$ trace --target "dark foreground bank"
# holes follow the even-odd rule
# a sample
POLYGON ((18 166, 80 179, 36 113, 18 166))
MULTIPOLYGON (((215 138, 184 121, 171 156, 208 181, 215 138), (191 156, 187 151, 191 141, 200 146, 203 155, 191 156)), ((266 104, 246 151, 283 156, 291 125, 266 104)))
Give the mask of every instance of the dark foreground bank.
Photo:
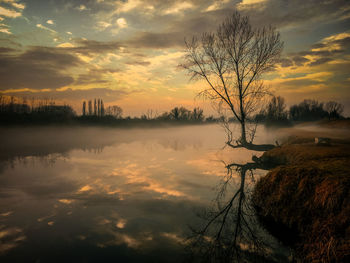
POLYGON ((260 220, 269 231, 284 243, 294 248, 297 260, 303 262, 350 262, 350 190, 350 140, 332 140, 330 145, 316 145, 310 138, 291 140, 279 147, 267 152, 259 159, 263 162, 269 162, 277 166, 258 182, 254 190, 253 199, 260 220))

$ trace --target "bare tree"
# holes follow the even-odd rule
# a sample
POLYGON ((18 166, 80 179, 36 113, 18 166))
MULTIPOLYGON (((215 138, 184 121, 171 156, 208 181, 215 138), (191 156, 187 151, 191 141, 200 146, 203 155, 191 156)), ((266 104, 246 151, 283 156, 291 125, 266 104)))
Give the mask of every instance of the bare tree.
POLYGON ((285 100, 283 97, 279 96, 273 96, 268 104, 266 108, 266 114, 267 120, 274 121, 282 121, 287 119, 288 112, 286 111, 286 107, 285 100))
POLYGON ((110 115, 113 116, 118 119, 122 118, 123 111, 122 108, 116 105, 111 106, 107 107, 106 111, 106 115, 110 115))
POLYGON ((186 41, 186 51, 185 62, 182 66, 190 73, 191 79, 195 78, 204 80, 209 87, 200 93, 215 102, 220 108, 224 108, 230 111, 235 119, 239 121, 241 128, 241 135, 234 145, 231 141, 227 142, 233 147, 245 147, 249 149, 254 149, 251 139, 247 142, 247 120, 252 113, 256 111, 262 99, 268 92, 261 79, 262 74, 271 69, 279 57, 283 48, 283 44, 280 39, 280 34, 271 27, 253 28, 248 18, 235 12, 222 23, 214 33, 204 33, 201 38, 193 37, 191 42, 186 41))
POLYGON ((344 109, 344 106, 341 104, 337 102, 333 101, 328 101, 325 106, 325 110, 327 111, 329 118, 330 119, 335 118, 333 119, 338 119, 341 115, 344 109))

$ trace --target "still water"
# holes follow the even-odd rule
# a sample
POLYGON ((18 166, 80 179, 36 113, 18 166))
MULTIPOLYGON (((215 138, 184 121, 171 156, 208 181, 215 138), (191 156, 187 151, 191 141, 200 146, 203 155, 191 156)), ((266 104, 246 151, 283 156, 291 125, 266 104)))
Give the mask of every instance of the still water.
MULTIPOLYGON (((150 129, 131 129, 76 127, 1 128, 0 179, 0 262, 164 262, 205 261, 201 256, 207 259, 211 249, 208 243, 213 244, 220 225, 212 224, 207 232, 201 232, 211 219, 237 193, 237 198, 227 218, 232 218, 232 222, 228 221, 221 231, 228 231, 228 235, 220 234, 224 246, 228 236, 231 241, 230 229, 240 222, 245 222, 255 233, 262 232, 266 253, 280 259, 287 256, 286 249, 282 247, 259 227, 253 215, 236 210, 240 204, 245 209, 251 189, 257 179, 267 171, 256 169, 245 169, 237 165, 228 170, 226 166, 232 163, 242 165, 250 162, 253 154, 262 154, 242 149, 225 149, 225 134, 222 128, 217 124, 150 129)), ((259 126, 256 141, 262 143, 272 143, 276 138, 274 133, 259 126)), ((244 225, 240 229, 242 238, 237 239, 241 250, 250 251, 249 237, 254 244, 258 237, 244 234, 244 225)))

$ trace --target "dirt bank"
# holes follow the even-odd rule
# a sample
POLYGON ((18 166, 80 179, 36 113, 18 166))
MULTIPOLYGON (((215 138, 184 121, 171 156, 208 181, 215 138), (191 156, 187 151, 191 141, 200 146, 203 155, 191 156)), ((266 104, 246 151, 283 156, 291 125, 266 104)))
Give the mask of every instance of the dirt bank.
POLYGON ((260 160, 264 162, 273 162, 277 167, 273 169, 257 183, 253 196, 253 200, 258 214, 262 222, 269 231, 283 242, 293 247, 300 262, 350 262, 350 142, 346 140, 332 140, 331 145, 318 146, 309 138, 299 138, 288 141, 279 147, 264 153, 260 160))

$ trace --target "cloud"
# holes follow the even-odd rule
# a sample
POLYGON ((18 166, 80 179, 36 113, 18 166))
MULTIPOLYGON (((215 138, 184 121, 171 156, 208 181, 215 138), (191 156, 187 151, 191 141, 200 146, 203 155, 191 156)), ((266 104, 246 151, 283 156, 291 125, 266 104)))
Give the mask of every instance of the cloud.
POLYGON ((56 31, 51 29, 47 27, 42 25, 43 24, 37 24, 36 27, 38 27, 38 28, 46 30, 54 34, 58 34, 57 33, 56 31))
POLYGON ((164 48, 184 46, 184 42, 183 33, 179 32, 160 33, 146 32, 140 32, 133 38, 127 41, 126 40, 126 44, 134 47, 141 48, 164 48))
POLYGON ((12 2, 12 6, 18 9, 25 9, 25 4, 21 3, 12 2))
POLYGON ((9 26, 5 24, 1 23, 0 24, 0 32, 8 34, 12 34, 13 33, 9 31, 9 26))
POLYGON ((47 24, 54 25, 54 24, 53 20, 47 20, 46 22, 47 24))
POLYGON ((137 32, 125 42, 133 47, 148 48, 165 48, 184 47, 184 39, 192 37, 194 35, 198 35, 203 32, 216 30, 218 22, 222 22, 223 18, 232 13, 233 7, 231 7, 210 12, 205 14, 198 12, 196 12, 190 15, 181 17, 175 16, 163 16, 157 17, 158 21, 158 24, 163 24, 167 26, 164 30, 154 31, 141 31, 137 32))
POLYGON ((132 61, 128 61, 124 63, 128 65, 144 66, 148 66, 152 63, 148 61, 142 61, 134 60, 132 61))
POLYGON ((116 69, 91 69, 86 73, 78 75, 78 77, 75 81, 74 84, 77 85, 83 85, 101 83, 109 83, 110 81, 105 78, 105 74, 110 73, 114 73, 120 71, 116 69))
MULTIPOLYGON (((86 63, 83 58, 87 56, 93 59, 98 58, 102 59, 112 54, 108 52, 119 50, 114 43, 91 41, 76 39, 74 45, 67 43, 58 47, 44 47, 38 46, 30 47, 23 52, 19 49, 3 47, 0 48, 0 63, 2 66, 0 69, 0 91, 8 93, 14 93, 18 94, 33 93, 32 95, 48 94, 59 89, 64 88, 83 86, 91 88, 95 84, 102 88, 115 84, 115 79, 112 75, 121 71, 115 66, 111 67, 96 60, 92 63, 86 63)), ((132 57, 131 53, 128 57, 132 57)))
POLYGON ((290 103, 296 103, 301 100, 305 99, 306 96, 321 100, 337 100, 349 106, 349 98, 347 90, 349 86, 348 73, 348 69, 350 66, 350 47, 349 34, 345 32, 338 34, 334 34, 324 38, 311 46, 310 49, 288 54, 280 60, 275 72, 271 75, 272 79, 266 78, 265 84, 278 90, 278 95, 285 96, 290 103))
POLYGON ((344 0, 323 1, 315 0, 304 1, 304 0, 285 1, 275 0, 265 0, 261 1, 257 0, 249 0, 251 1, 244 0, 243 2, 237 4, 238 9, 245 14, 249 15, 256 24, 273 24, 274 26, 281 27, 300 24, 304 24, 308 22, 327 21, 327 23, 338 20, 344 16, 349 15, 350 11, 348 7, 348 1, 344 0))
POLYGON ((321 40, 320 43, 317 43, 313 45, 311 51, 315 53, 320 52, 325 52, 330 54, 333 53, 338 52, 342 52, 346 50, 346 48, 350 47, 350 33, 346 32, 345 32, 327 37, 321 40))
POLYGON ((189 2, 175 2, 175 4, 169 8, 165 10, 164 14, 178 14, 178 13, 188 9, 191 9, 195 6, 189 2))
POLYGON ((73 40, 73 44, 71 44, 64 46, 59 47, 65 50, 78 53, 85 55, 89 55, 98 53, 99 54, 116 51, 121 47, 124 45, 120 42, 116 41, 104 42, 100 41, 83 39, 79 38, 80 39, 75 39, 73 40))
POLYGON ((99 21, 97 24, 97 29, 102 31, 107 29, 107 28, 111 26, 111 24, 107 22, 103 21, 99 21))
POLYGON ((342 32, 344 33, 335 34, 320 40, 318 43, 313 44, 309 50, 304 50, 294 53, 287 54, 284 58, 280 60, 280 65, 283 67, 289 67, 296 66, 298 67, 306 65, 311 66, 318 66, 330 62, 334 60, 340 56, 343 56, 349 53, 350 43, 350 34, 346 32, 342 32))
POLYGON ((0 32, 8 34, 12 34, 12 32, 10 32, 8 28, 0 28, 0 32))
POLYGON ((328 62, 332 61, 334 59, 327 57, 323 57, 325 58, 321 58, 314 61, 309 64, 309 66, 316 66, 321 65, 328 62))
POLYGON ((22 15, 21 12, 20 12, 13 10, 7 9, 3 7, 0 6, 0 15, 12 18, 16 18, 21 16, 22 15))
POLYGON ((125 18, 118 18, 116 22, 119 28, 126 28, 127 26, 127 22, 125 18))
POLYGON ((279 60, 279 64, 282 66, 280 67, 289 67, 294 65, 292 60, 288 58, 282 58, 279 60))
POLYGON ((26 5, 23 3, 18 3, 18 1, 16 0, 2 0, 2 2, 4 2, 17 9, 21 9, 21 10, 25 9, 26 5))
POLYGON ((122 90, 107 88, 98 88, 80 89, 76 89, 69 88, 61 90, 46 90, 48 89, 42 90, 33 90, 13 91, 9 91, 4 94, 9 95, 14 95, 14 96, 31 98, 33 97, 37 99, 45 99, 50 98, 58 100, 80 101, 85 99, 98 98, 102 98, 106 104, 107 103, 112 102, 122 98, 128 94, 128 92, 122 90))
MULTIPOLYGON (((1 22, 3 19, 2 15, 3 16, 10 18, 15 18, 20 17, 22 16, 22 12, 25 7, 25 4, 20 3, 16 3, 18 2, 14 0, 3 0, 2 2, 8 5, 6 7, 0 6, 0 20, 1 22)), ((11 34, 8 30, 4 29, 3 28, 0 32, 5 32, 3 33, 11 34)))
POLYGON ((269 0, 242 0, 241 2, 237 4, 237 9, 239 10, 243 10, 247 9, 256 8, 262 4, 268 1, 269 0))
POLYGON ((121 1, 116 3, 117 9, 117 13, 123 13, 128 12, 142 5, 142 2, 138 0, 129 0, 125 1, 121 1))
POLYGON ((34 89, 41 89, 45 88, 54 89, 62 87, 73 83, 74 79, 70 74, 65 73, 68 69, 82 65, 82 62, 76 56, 62 51, 56 48, 38 47, 33 47, 22 53, 10 51, 0 53, 0 63, 2 66, 0 69, 0 76, 1 90, 14 89, 21 89, 25 88, 34 89))
POLYGON ((82 4, 76 7, 76 9, 80 11, 84 11, 89 9, 84 5, 82 4))

